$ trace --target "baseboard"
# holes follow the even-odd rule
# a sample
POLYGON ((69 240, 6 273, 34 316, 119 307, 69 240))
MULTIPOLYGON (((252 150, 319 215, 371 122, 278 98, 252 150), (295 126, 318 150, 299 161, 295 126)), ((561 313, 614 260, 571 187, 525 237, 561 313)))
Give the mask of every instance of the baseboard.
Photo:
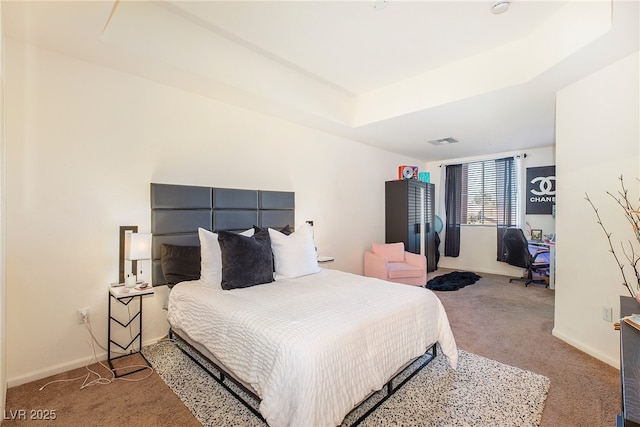
POLYGON ((608 356, 581 342, 577 341, 562 333, 553 328, 552 331, 552 335, 558 338, 576 348, 582 351, 599 360, 612 366, 617 369, 620 369, 620 362, 619 358, 612 358, 608 356))
MULTIPOLYGON (((96 362, 94 356, 91 356, 51 366, 41 370, 33 371, 24 375, 8 378, 7 383, 7 388, 18 386, 27 383, 65 372, 92 364, 96 362)), ((143 344, 143 346, 154 344, 166 337, 166 335, 146 340, 143 344)), ((107 357, 106 351, 101 351, 100 353, 96 352, 97 359, 104 362, 107 357)))

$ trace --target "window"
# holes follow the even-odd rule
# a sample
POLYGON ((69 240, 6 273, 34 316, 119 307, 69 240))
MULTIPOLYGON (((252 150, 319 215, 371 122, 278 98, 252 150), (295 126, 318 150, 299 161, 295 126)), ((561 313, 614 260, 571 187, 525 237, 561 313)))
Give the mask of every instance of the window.
POLYGON ((462 164, 461 224, 474 225, 483 225, 516 224, 516 211, 515 207, 518 188, 515 169, 512 158, 505 159, 481 161, 462 164))

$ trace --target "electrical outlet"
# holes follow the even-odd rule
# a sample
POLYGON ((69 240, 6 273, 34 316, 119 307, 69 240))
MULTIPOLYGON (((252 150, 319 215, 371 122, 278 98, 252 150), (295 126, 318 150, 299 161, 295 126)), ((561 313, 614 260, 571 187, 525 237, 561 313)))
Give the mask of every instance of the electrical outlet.
POLYGON ((82 324, 90 322, 89 321, 89 311, 88 307, 83 309, 79 309, 77 312, 77 318, 78 324, 82 324))
POLYGON ((603 305, 602 310, 602 314, 603 320, 610 322, 612 321, 612 308, 610 307, 604 307, 603 305))

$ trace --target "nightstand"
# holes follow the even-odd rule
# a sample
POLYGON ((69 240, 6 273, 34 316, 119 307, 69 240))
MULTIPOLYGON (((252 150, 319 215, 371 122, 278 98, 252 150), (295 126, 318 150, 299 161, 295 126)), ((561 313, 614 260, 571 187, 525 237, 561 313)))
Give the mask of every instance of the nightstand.
POLYGON ((145 362, 147 366, 151 366, 142 353, 142 313, 143 309, 142 302, 142 297, 146 295, 154 295, 154 290, 152 286, 142 289, 138 289, 132 288, 129 292, 125 292, 124 286, 109 286, 109 296, 108 311, 109 315, 108 322, 108 357, 107 361, 116 378, 138 372, 147 368, 143 367, 120 374, 118 374, 114 367, 113 362, 115 360, 130 356, 134 354, 139 354, 145 362), (132 337, 130 342, 126 345, 122 345, 112 338, 112 323, 116 322, 114 326, 118 325, 123 329, 135 327, 134 321, 137 319, 137 333, 132 337), (112 308, 112 300, 117 303, 126 306, 137 300, 137 312, 131 315, 127 322, 122 322, 115 317, 112 308), (125 351, 129 350, 129 353, 112 357, 112 344, 125 351), (136 341, 138 345, 136 349, 136 341))

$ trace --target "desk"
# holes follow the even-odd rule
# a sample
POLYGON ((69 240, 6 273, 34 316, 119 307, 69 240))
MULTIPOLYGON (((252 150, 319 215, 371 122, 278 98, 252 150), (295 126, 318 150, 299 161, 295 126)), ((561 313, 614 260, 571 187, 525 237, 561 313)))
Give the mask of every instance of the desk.
POLYGON ((555 260, 556 256, 555 243, 548 243, 536 241, 528 241, 529 250, 532 255, 535 255, 536 251, 540 249, 549 249, 549 254, 543 254, 538 257, 539 260, 544 260, 546 259, 549 263, 549 289, 555 289, 555 267, 556 263, 555 260))

